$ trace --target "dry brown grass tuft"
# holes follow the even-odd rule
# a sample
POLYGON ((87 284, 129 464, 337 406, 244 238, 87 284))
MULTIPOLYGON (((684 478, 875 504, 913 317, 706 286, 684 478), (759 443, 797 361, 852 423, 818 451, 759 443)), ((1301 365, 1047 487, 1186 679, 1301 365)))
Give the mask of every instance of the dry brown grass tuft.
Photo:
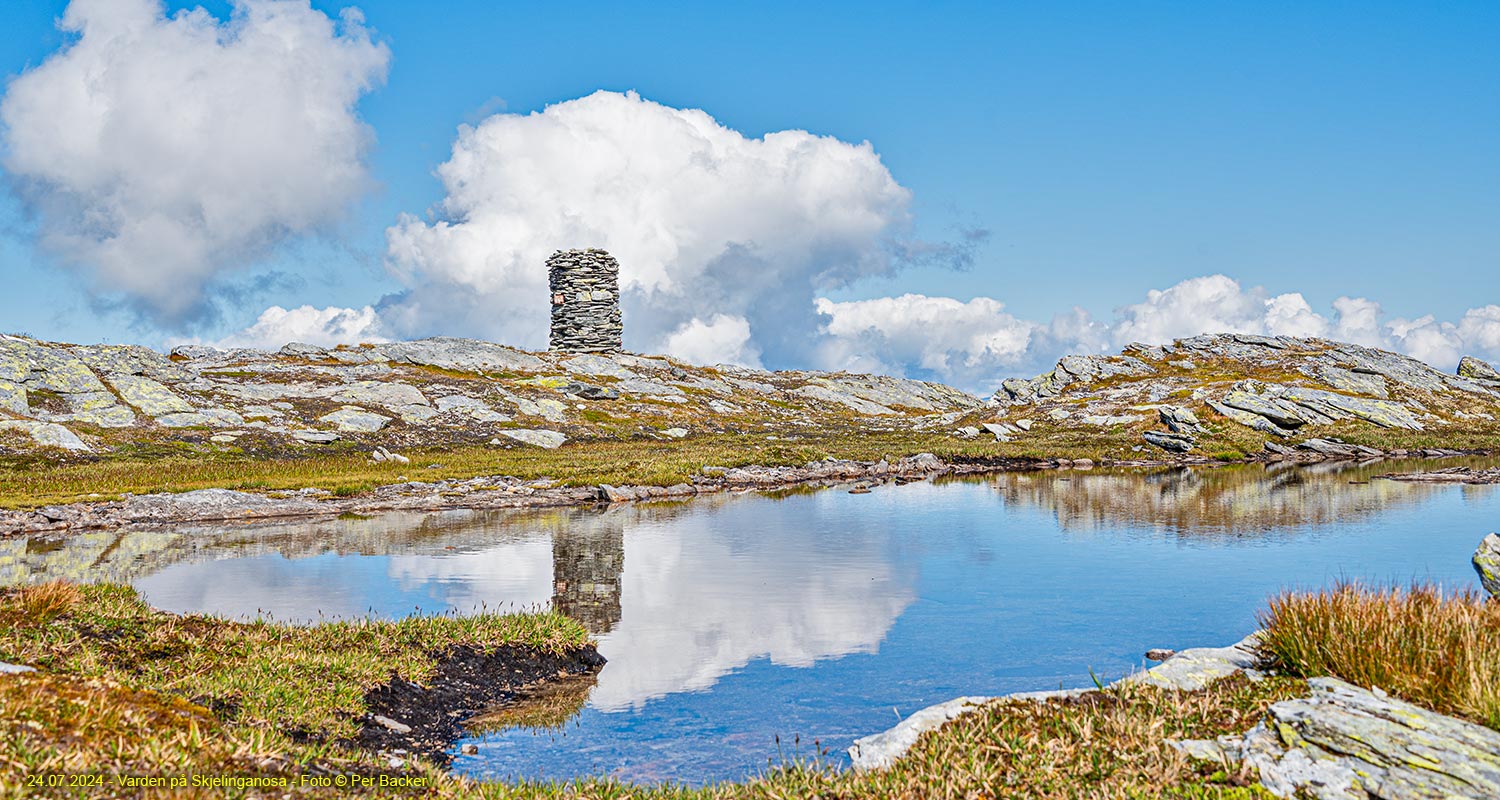
POLYGON ((27 622, 33 624, 45 623, 62 615, 83 601, 84 597, 76 585, 61 580, 56 580, 16 589, 3 606, 6 615, 16 622, 27 622))
POLYGON ((1351 582, 1317 593, 1286 593, 1274 598, 1259 618, 1266 631, 1261 647, 1284 669, 1302 676, 1332 675, 1358 685, 1378 687, 1409 701, 1439 711, 1463 716, 1500 730, 1500 603, 1487 601, 1471 590, 1445 596, 1439 588, 1419 584, 1408 588, 1371 588, 1351 582))

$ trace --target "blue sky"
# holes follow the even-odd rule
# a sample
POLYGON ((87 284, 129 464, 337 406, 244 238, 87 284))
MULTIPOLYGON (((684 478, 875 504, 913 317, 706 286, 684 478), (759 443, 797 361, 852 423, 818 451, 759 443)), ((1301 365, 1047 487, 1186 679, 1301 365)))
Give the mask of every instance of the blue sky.
MULTIPOLYGON (((404 213, 422 215, 446 194, 433 170, 450 156, 457 128, 500 112, 526 114, 602 90, 627 91, 672 109, 699 109, 748 138, 791 128, 872 146, 892 178, 909 192, 910 236, 929 242, 955 241, 965 231, 988 230, 967 269, 900 265, 822 291, 834 303, 916 293, 953 299, 994 298, 1015 318, 1043 322, 1077 304, 1107 326, 1116 311, 1187 279, 1219 273, 1270 296, 1300 292, 1315 312, 1333 319, 1330 303, 1343 295, 1378 302, 1384 319, 1434 317, 1455 324, 1469 311, 1500 299, 1500 6, 1494 3, 842 3, 680 4, 409 2, 370 0, 354 4, 391 55, 383 84, 364 94, 355 109, 377 138, 363 159, 374 187, 351 198, 317 236, 288 236, 232 273, 243 288, 268 271, 279 279, 216 301, 220 314, 185 322, 100 307, 96 283, 37 241, 37 222, 16 192, 0 202, 0 268, 13 290, 0 297, 4 328, 67 340, 217 339, 251 324, 267 305, 360 307, 406 288, 387 268, 386 230, 404 213)), ((11 79, 44 62, 72 39, 54 26, 67 3, 11 0, 0 28, 0 68, 11 79)), ((314 2, 313 7, 335 18, 344 4, 314 2)), ((230 4, 210 1, 204 9, 227 19, 230 4)), ((169 12, 201 5, 171 2, 169 12)))

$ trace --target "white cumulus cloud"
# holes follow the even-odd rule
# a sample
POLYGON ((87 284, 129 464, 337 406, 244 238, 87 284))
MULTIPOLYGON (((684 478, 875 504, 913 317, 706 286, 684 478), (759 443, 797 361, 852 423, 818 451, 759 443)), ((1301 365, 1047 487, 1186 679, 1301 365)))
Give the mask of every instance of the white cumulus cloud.
POLYGON ((375 309, 369 305, 358 309, 334 307, 318 308, 308 305, 291 309, 272 306, 261 313, 256 322, 246 328, 212 343, 220 348, 245 347, 275 350, 290 342, 298 342, 328 347, 340 344, 352 344, 389 341, 382 333, 381 321, 375 309))
POLYGON ((914 368, 916 372, 964 383, 994 379, 996 369, 1021 364, 1043 327, 1005 313, 1001 302, 984 296, 965 302, 950 298, 908 294, 902 296, 840 302, 819 298, 816 308, 826 319, 827 338, 820 347, 819 360, 823 368, 878 373, 904 373, 914 368))
POLYGON ((1267 297, 1264 289, 1256 288, 1246 291, 1236 280, 1224 275, 1210 275, 1185 280, 1164 290, 1150 290, 1145 301, 1124 307, 1113 327, 1115 341, 1163 342, 1204 332, 1234 332, 1305 336, 1322 334, 1326 329, 1326 321, 1314 313, 1300 293, 1267 297))
POLYGON ((865 276, 891 273, 913 252, 932 252, 895 242, 908 222, 909 192, 895 181, 869 143, 854 144, 793 129, 751 138, 722 125, 702 110, 672 108, 629 94, 602 91, 529 114, 498 114, 459 132, 450 159, 436 170, 447 192, 429 220, 406 214, 387 233, 387 266, 409 288, 381 308, 394 327, 410 335, 460 330, 524 346, 542 346, 548 325, 544 260, 555 248, 604 247, 619 259, 628 348, 653 351, 685 346, 684 331, 699 326, 726 340, 748 326, 751 343, 724 345, 747 361, 752 348, 775 362, 806 353, 818 321, 812 304, 818 293, 865 276))
POLYGON ((385 45, 373 41, 357 10, 346 10, 337 21, 312 8, 307 0, 234 0, 232 16, 223 22, 199 7, 167 16, 159 0, 72 0, 58 23, 71 42, 11 82, 0 105, 5 169, 16 191, 36 216, 41 243, 62 261, 89 274, 95 291, 122 299, 159 323, 176 327, 206 314, 212 285, 287 237, 327 227, 369 184, 364 157, 374 138, 354 109, 359 98, 384 79, 390 56, 385 45))
POLYGON ((749 322, 744 317, 716 314, 706 322, 695 317, 665 338, 662 352, 695 364, 709 365, 722 363, 753 367, 760 367, 760 352, 753 343, 749 322))

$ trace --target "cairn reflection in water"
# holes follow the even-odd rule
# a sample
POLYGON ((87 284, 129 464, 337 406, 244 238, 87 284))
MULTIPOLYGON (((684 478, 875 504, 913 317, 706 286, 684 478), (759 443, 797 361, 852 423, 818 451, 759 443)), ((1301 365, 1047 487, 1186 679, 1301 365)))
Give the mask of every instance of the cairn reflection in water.
POLYGON ((621 592, 624 563, 624 520, 622 515, 603 514, 596 516, 573 515, 567 518, 568 530, 555 532, 552 538, 554 592, 552 602, 556 610, 583 623, 595 635, 609 632, 621 618, 621 592))

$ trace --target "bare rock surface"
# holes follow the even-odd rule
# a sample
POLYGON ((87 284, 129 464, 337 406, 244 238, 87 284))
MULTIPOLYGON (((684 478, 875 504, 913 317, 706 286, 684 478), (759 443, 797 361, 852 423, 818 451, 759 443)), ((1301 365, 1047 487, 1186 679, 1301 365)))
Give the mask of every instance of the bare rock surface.
POLYGON ((1480 579, 1482 587, 1492 598, 1500 599, 1500 534, 1490 533, 1482 540, 1471 559, 1472 564, 1480 579))
POLYGON ((1157 346, 1132 343, 1118 356, 1066 356, 1049 372, 1031 379, 1007 378, 989 400, 998 418, 1044 416, 1052 430, 1083 424, 1107 428, 1122 426, 1152 445, 1190 461, 1201 450, 1233 451, 1244 446, 1235 435, 1236 426, 1304 447, 1285 453, 1267 444, 1266 451, 1276 458, 1364 458, 1384 451, 1345 444, 1331 433, 1357 427, 1442 433, 1500 429, 1500 380, 1492 366, 1473 358, 1464 358, 1456 374, 1447 374, 1413 358, 1386 351, 1324 339, 1242 334, 1205 334, 1157 346), (1139 412, 1158 410, 1156 424, 1139 412), (1187 424, 1177 415, 1189 413, 1199 422, 1187 424))
POLYGON ((547 449, 555 449, 563 444, 566 440, 566 435, 555 431, 527 429, 513 429, 501 431, 502 435, 515 441, 547 449))
POLYGON ((497 371, 538 372, 547 369, 548 364, 540 358, 520 350, 485 341, 447 337, 437 337, 414 341, 380 344, 369 348, 373 353, 394 362, 476 373, 497 371))
POLYGON ((1391 697, 1378 690, 1360 688, 1334 678, 1312 678, 1310 697, 1278 702, 1269 708, 1269 718, 1241 737, 1226 736, 1214 741, 1202 740, 1176 743, 1193 757, 1220 762, 1244 761, 1256 768, 1261 784, 1278 797, 1310 797, 1324 800, 1449 800, 1457 798, 1483 799, 1500 797, 1500 731, 1437 713, 1391 697))
POLYGON ((27 435, 40 447, 55 447, 71 451, 88 451, 92 449, 71 431, 59 424, 24 420, 0 420, 0 431, 18 431, 27 435))

